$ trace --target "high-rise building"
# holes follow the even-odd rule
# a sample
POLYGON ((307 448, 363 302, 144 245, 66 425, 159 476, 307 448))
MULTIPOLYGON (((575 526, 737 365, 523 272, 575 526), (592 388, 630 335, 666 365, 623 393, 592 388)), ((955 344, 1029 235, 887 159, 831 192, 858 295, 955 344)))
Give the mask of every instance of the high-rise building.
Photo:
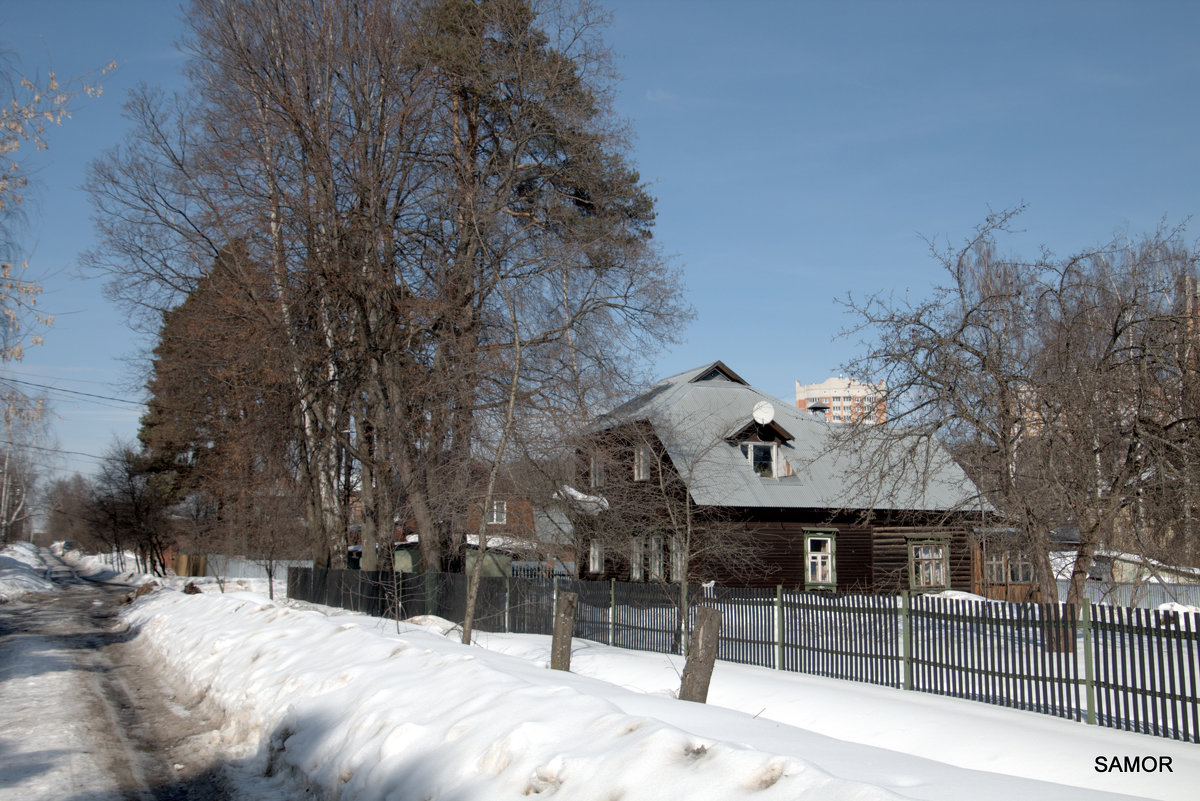
POLYGON ((829 422, 838 423, 853 422, 882 423, 886 421, 885 381, 873 384, 844 377, 835 377, 819 383, 807 384, 796 381, 796 407, 816 413, 822 413, 829 422))

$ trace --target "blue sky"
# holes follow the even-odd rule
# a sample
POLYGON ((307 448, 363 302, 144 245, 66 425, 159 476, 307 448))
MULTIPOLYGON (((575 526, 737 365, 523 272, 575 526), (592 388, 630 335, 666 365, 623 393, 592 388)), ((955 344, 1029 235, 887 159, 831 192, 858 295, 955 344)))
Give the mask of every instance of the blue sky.
MULTIPOLYGON (((1005 249, 1032 255, 1041 244, 1063 254, 1127 233, 1136 236, 1165 221, 1177 225, 1200 212, 1200 46, 1200 2, 714 2, 671 0, 605 0, 613 18, 607 37, 623 75, 616 107, 633 124, 635 161, 658 199, 657 239, 683 272, 697 317, 680 344, 658 354, 656 374, 665 375, 719 358, 756 385, 791 402, 794 380, 823 381, 856 353, 856 342, 835 338, 849 321, 836 299, 876 291, 925 293, 940 277, 924 238, 959 243, 990 210, 1029 204, 1005 249)), ((171 45, 181 30, 173 2, 120 1, 0 0, 0 39, 27 72, 77 74, 115 59, 119 68, 104 81, 104 96, 80 104, 72 120, 50 135, 51 150, 34 160, 37 184, 28 209, 31 274, 47 286, 42 306, 58 316, 45 344, 5 371, 23 380, 114 398, 138 398, 138 377, 127 362, 143 348, 102 295, 101 282, 77 277, 75 256, 94 242, 87 199, 79 189, 87 162, 121 140, 125 127, 120 108, 128 89, 140 82, 176 88, 181 61, 171 45)), ((135 435, 138 410, 126 404, 55 393, 57 449, 99 455, 115 437, 135 435)), ((57 469, 92 471, 96 460, 71 455, 57 469)))

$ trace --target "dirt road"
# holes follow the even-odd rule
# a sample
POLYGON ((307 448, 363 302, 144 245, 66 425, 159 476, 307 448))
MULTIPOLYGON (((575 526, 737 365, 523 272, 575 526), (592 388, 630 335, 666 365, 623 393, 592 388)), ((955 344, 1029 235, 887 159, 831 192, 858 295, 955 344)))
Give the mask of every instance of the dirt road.
POLYGON ((180 801, 198 799, 281 798, 277 791, 253 787, 255 780, 222 753, 218 722, 199 699, 176 698, 168 678, 160 676, 117 617, 130 588, 83 581, 75 577, 69 567, 46 554, 58 591, 0 605, 0 799, 90 801, 180 801))

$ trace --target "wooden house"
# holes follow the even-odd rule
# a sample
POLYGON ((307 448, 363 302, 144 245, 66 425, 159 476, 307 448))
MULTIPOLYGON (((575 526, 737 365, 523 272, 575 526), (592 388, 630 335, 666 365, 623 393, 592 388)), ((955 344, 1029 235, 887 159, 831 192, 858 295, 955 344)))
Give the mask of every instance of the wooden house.
POLYGON ((580 574, 584 579, 671 580, 681 552, 687 555, 689 581, 713 581, 726 586, 771 586, 843 592, 935 591, 972 589, 972 532, 981 518, 977 489, 943 449, 930 445, 921 474, 905 463, 885 482, 862 481, 867 462, 862 454, 840 451, 830 422, 759 391, 719 361, 664 379, 601 419, 580 450, 581 468, 575 495, 587 499, 587 508, 578 515, 577 538, 581 541, 580 574), (715 547, 700 553, 678 545, 681 529, 667 521, 679 519, 687 511, 718 547, 723 536, 753 552, 754 558, 735 565, 739 552, 715 547))

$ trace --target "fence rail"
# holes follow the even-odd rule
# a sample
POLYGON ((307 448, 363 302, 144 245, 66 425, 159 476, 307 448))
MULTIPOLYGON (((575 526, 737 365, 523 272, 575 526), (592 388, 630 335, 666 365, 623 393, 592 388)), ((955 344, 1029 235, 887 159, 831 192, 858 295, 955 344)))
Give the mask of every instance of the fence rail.
MULTIPOLYGON (((1200 612, 1165 612, 1094 605, 1020 604, 927 596, 845 595, 706 586, 689 588, 689 620, 698 604, 715 607, 723 613, 718 655, 723 660, 972 700, 1190 742, 1200 742, 1200 612)), ((474 626, 481 631, 551 634, 557 593, 570 590, 578 595, 574 636, 624 648, 681 654, 685 639, 678 586, 558 579, 482 578, 474 626)), ((288 597, 399 619, 427 613, 458 622, 464 618, 467 577, 460 574, 421 574, 293 568, 288 571, 288 597)))

